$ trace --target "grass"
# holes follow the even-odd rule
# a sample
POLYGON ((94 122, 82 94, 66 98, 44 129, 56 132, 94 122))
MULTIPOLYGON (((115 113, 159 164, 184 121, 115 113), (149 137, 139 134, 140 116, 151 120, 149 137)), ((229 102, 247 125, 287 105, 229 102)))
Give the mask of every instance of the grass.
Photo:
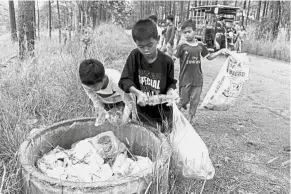
POLYGON ((277 38, 273 40, 270 37, 272 36, 269 34, 265 34, 265 36, 261 39, 256 39, 256 26, 252 25, 248 27, 247 32, 247 40, 244 42, 243 47, 243 52, 266 57, 280 60, 290 62, 290 38, 288 41, 287 36, 287 30, 283 28, 280 29, 277 38))

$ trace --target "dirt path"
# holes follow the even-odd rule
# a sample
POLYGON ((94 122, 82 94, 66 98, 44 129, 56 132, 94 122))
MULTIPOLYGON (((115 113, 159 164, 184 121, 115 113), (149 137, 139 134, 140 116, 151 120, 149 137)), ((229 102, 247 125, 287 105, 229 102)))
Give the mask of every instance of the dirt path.
MULTIPOLYGON (((290 137, 290 64, 281 62, 276 60, 268 59, 255 56, 249 56, 251 61, 250 74, 250 80, 245 84, 241 95, 233 108, 227 111, 218 111, 200 110, 197 112, 198 120, 194 127, 201 136, 207 145, 216 170, 216 174, 214 179, 207 182, 203 193, 239 193, 243 194, 252 193, 289 193, 290 165, 283 167, 281 166, 282 162, 289 160, 290 156, 289 152, 284 152, 283 147, 289 145, 290 137)), ((202 100, 216 76, 225 59, 223 56, 210 61, 206 60, 203 61, 204 83, 202 100)), ((177 184, 178 190, 173 193, 181 192, 188 188, 189 191, 194 192, 200 191, 202 182, 186 181, 179 180, 177 184)), ((176 73, 178 73, 178 63, 176 66, 176 73)))

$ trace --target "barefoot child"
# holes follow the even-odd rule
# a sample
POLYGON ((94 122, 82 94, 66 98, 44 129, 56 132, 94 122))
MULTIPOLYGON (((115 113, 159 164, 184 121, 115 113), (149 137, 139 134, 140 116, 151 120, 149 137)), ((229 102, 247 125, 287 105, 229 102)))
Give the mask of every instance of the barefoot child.
MULTIPOLYGON (((85 91, 88 96, 92 101, 94 105, 95 110, 98 115, 95 125, 97 126, 102 124, 107 114, 107 111, 113 108, 123 108, 122 125, 128 121, 133 105, 134 101, 131 95, 124 93, 118 86, 118 82, 120 78, 120 73, 113 69, 104 69, 103 65, 100 61, 93 59, 88 59, 81 62, 79 69, 79 74, 82 85, 85 91)), ((134 120, 134 114, 133 117, 134 120)))
POLYGON ((119 83, 120 88, 126 92, 134 94, 137 98, 137 114, 140 121, 154 127, 160 126, 163 133, 165 132, 166 126, 163 121, 171 122, 172 108, 164 104, 160 104, 153 106, 146 104, 149 96, 159 95, 160 94, 175 95, 176 80, 174 78, 174 69, 173 60, 167 55, 157 49, 158 39, 158 32, 155 23, 148 19, 137 21, 133 27, 132 32, 132 36, 137 46, 137 48, 133 50, 128 57, 122 73, 119 83))
POLYGON ((186 39, 186 42, 178 46, 177 50, 173 58, 175 60, 179 58, 180 60, 179 85, 179 90, 180 100, 178 103, 178 108, 180 109, 182 108, 187 109, 186 106, 190 101, 189 116, 190 122, 193 123, 194 121, 196 111, 200 100, 200 96, 202 91, 203 82, 203 78, 201 64, 201 56, 205 57, 209 60, 211 60, 222 54, 226 53, 226 49, 223 49, 211 54, 208 51, 206 47, 202 42, 198 42, 195 38, 195 31, 196 27, 195 22, 191 20, 187 20, 182 24, 181 29, 186 39))

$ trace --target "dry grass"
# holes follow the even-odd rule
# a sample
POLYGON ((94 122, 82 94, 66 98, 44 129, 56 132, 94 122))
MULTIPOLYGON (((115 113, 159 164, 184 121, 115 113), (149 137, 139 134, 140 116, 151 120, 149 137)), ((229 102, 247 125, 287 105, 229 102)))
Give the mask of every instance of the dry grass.
POLYGON ((256 36, 256 27, 254 26, 249 26, 247 30, 247 40, 244 42, 243 47, 243 52, 245 52, 251 54, 258 55, 285 61, 290 62, 290 40, 287 39, 287 30, 283 28, 280 29, 277 38, 273 40, 270 37, 272 36, 269 34, 265 34, 265 36, 261 39, 257 40, 255 36, 256 36))

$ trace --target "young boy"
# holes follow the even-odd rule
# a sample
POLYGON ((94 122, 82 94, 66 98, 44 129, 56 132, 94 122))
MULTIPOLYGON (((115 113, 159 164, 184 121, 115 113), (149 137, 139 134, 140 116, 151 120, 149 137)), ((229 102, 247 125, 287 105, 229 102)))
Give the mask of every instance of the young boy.
POLYGON ((175 27, 173 21, 174 23, 174 17, 173 15, 169 15, 169 17, 168 15, 166 20, 167 26, 167 28, 165 36, 166 52, 168 55, 172 57, 173 53, 174 40, 175 36, 175 27))
POLYGON ((190 122, 193 123, 194 121, 196 111, 200 100, 200 96, 202 91, 203 82, 203 78, 201 66, 201 56, 205 57, 209 60, 215 59, 218 55, 227 53, 226 48, 211 54, 208 51, 206 47, 203 43, 199 42, 195 39, 195 31, 196 27, 195 22, 191 20, 187 20, 182 24, 181 29, 186 39, 186 43, 179 45, 175 54, 174 59, 175 60, 179 58, 180 60, 179 86, 180 101, 178 103, 178 108, 180 109, 182 108, 187 109, 186 106, 190 101, 189 116, 190 122))
MULTIPOLYGON (((82 85, 86 93, 93 103, 95 110, 98 114, 95 125, 97 126, 102 124, 105 120, 106 114, 107 116, 107 111, 113 108, 123 108, 122 124, 128 121, 131 111, 133 106, 134 100, 132 96, 123 92, 118 86, 118 82, 120 78, 120 73, 113 69, 104 69, 103 65, 100 61, 93 59, 89 59, 82 61, 79 67, 79 74, 82 85)), ((134 114, 133 115, 133 119, 135 119, 134 114)))
POLYGON ((151 126, 156 128, 157 126, 161 127, 161 131, 165 132, 167 122, 162 122, 167 120, 169 125, 171 122, 172 109, 165 104, 161 104, 153 106, 147 105, 147 97, 160 94, 175 95, 176 80, 174 78, 174 66, 171 58, 157 49, 158 39, 158 34, 156 24, 148 19, 137 21, 133 27, 132 32, 132 36, 138 48, 133 50, 128 57, 122 73, 119 83, 120 88, 126 92, 134 94, 137 98, 137 110, 138 118, 143 122, 151 126))

